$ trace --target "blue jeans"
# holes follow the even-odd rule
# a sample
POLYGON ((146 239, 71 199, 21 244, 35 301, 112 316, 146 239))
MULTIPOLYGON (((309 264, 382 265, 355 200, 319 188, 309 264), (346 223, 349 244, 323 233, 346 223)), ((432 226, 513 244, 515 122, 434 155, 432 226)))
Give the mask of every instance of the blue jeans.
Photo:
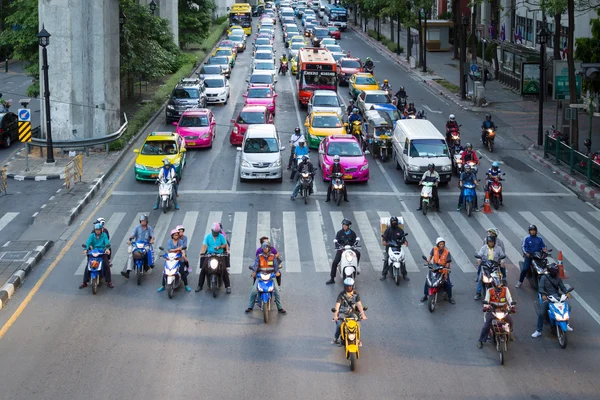
POLYGON ((541 301, 541 299, 539 299, 539 295, 538 294, 538 298, 540 302, 540 314, 538 315, 537 326, 536 330, 539 332, 542 332, 544 324, 545 317, 548 315, 549 307, 549 302, 547 301, 541 301))
MULTIPOLYGON (((297 197, 298 194, 302 186, 302 184, 301 179, 298 179, 295 187, 292 194, 293 197, 297 197)), ((311 181, 310 189, 310 193, 314 192, 313 191, 313 181, 311 181)))
POLYGON ((530 268, 532 262, 532 258, 530 257, 524 257, 523 263, 521 269, 519 280, 520 283, 524 283, 523 282, 530 268))
MULTIPOLYGON (((251 293, 248 307, 249 309, 253 309, 257 297, 259 293, 258 292, 258 279, 257 279, 253 286, 253 288, 251 293)), ((283 308, 280 299, 280 294, 279 287, 276 281, 277 280, 272 280, 274 285, 274 299, 278 310, 281 310, 283 308)))
MULTIPOLYGON (((450 280, 450 277, 448 276, 446 281, 445 282, 445 289, 447 293, 448 298, 452 298, 452 288, 453 286, 450 280)), ((424 286, 424 296, 428 296, 428 289, 429 287, 426 279, 424 286)))

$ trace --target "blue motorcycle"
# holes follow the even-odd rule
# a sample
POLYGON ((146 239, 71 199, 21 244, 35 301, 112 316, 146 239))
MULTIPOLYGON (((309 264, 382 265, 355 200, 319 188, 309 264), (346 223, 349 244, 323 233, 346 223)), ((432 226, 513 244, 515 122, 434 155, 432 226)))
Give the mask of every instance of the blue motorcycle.
MULTIPOLYGON (((92 249, 87 251, 87 255, 88 259, 87 268, 90 274, 90 280, 92 288, 92 293, 96 296, 98 287, 100 285, 100 281, 103 275, 103 256, 106 250, 102 249, 92 249)), ((86 248, 85 244, 81 247, 86 248)))
MULTIPOLYGON (((559 299, 551 295, 547 297, 549 303, 548 316, 549 324, 552 331, 556 330, 556 334, 558 342, 561 348, 566 348, 567 344, 567 340, 568 324, 570 316, 570 307, 566 301, 569 296, 568 294, 573 290, 573 288, 569 288, 566 293, 561 295, 559 299)), ((543 301, 540 293, 538 295, 541 306, 543 301)))
POLYGON ((474 206, 476 197, 475 184, 470 182, 463 182, 463 188, 462 186, 463 194, 463 204, 468 216, 470 217, 474 206))
POLYGON ((257 275, 257 279, 258 299, 259 299, 258 304, 261 309, 262 308, 264 321, 267 325, 269 318, 269 311, 271 310, 273 301, 274 293, 274 282, 272 281, 277 275, 273 272, 269 273, 261 273, 257 275))
POLYGON ((145 241, 139 241, 137 242, 131 242, 132 250, 131 250, 133 262, 134 262, 137 279, 137 284, 141 286, 141 278, 145 271, 145 263, 147 259, 149 243, 145 241))

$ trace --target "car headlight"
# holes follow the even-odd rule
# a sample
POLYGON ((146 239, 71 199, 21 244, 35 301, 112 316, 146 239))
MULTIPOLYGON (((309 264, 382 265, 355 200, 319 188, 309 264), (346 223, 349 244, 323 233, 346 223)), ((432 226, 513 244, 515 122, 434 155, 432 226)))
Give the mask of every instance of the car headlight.
POLYGON ((364 171, 368 169, 369 167, 368 163, 364 165, 360 168, 360 171, 364 171))
POLYGON ((167 109, 171 110, 175 110, 175 107, 172 105, 167 105, 167 109))
POLYGON ((203 135, 202 134, 201 138, 206 139, 210 137, 210 133, 207 133, 203 135))
POLYGON ((280 159, 276 161, 270 166, 274 167, 278 167, 281 166, 281 159, 280 159))
POLYGON ((224 96, 228 93, 226 92, 228 91, 224 90, 218 95, 220 96, 224 96))
POLYGON ((146 167, 140 164, 136 163, 135 164, 135 168, 138 169, 142 170, 146 170, 146 167))
POLYGON ((441 167, 442 171, 451 171, 452 167, 451 165, 445 165, 441 167))
POLYGON ((409 171, 414 172, 418 172, 420 169, 420 167, 415 165, 409 165, 408 168, 409 171))
POLYGON ((248 161, 244 160, 241 161, 241 166, 246 168, 250 168, 251 166, 251 165, 248 161))

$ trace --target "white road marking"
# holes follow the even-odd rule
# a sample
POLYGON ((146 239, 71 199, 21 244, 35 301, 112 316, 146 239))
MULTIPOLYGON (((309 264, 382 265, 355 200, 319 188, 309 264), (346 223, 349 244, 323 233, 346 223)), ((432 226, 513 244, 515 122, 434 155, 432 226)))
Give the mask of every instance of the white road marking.
MULTIPOLYGON (((183 221, 182 225, 183 225, 185 229, 184 233, 188 240, 188 250, 186 251, 188 259, 188 263, 193 253, 189 251, 189 246, 191 246, 199 213, 198 211, 192 211, 190 212, 186 212, 183 221)), ((195 154, 197 153, 192 153, 195 154)))
POLYGON ((234 192, 237 190, 237 186, 239 179, 240 168, 241 158, 241 152, 237 152, 236 155, 234 174, 233 180, 232 187, 231 191, 234 192))
POLYGON ((296 217, 295 212, 283 212, 283 223, 284 245, 285 267, 285 272, 301 272, 301 265, 296 227, 296 217))
MULTIPOLYGON (((208 234, 211 230, 213 222, 220 222, 222 219, 222 212, 220 211, 210 211, 207 222, 204 235, 208 234)), ((200 268, 202 259, 198 256, 198 261, 196 267, 196 274, 200 274, 200 268)), ((243 252, 243 248, 241 251, 243 252)))
POLYGON ((330 264, 328 261, 328 256, 325 245, 325 241, 323 229, 321 222, 322 218, 320 212, 312 211, 308 211, 307 216, 308 227, 310 234, 310 240, 315 266, 315 270, 318 272, 330 272, 330 264))
POLYGON ((230 274, 240 274, 243 272, 244 262, 244 253, 246 233, 247 223, 247 212, 235 212, 230 241, 231 245, 230 266, 230 274))
MULTIPOLYGON (((478 253, 482 246, 480 235, 473 228, 462 213, 454 211, 448 213, 457 226, 458 226, 459 230, 467 239, 471 244, 475 252, 474 254, 478 253)), ((478 214, 476 211, 474 214, 478 214)))
MULTIPOLYGON (((382 262, 383 254, 381 244, 376 235, 365 211, 355 211, 354 215, 361 234, 361 242, 364 243, 363 249, 366 248, 370 260, 373 268, 377 271, 382 271, 383 267, 382 262)), ((360 263, 364 265, 364 261, 360 263)))
POLYGON ((19 215, 19 212, 8 212, 1 218, 0 219, 0 231, 4 229, 11 221, 19 215))
POLYGON ((402 215, 405 221, 405 232, 409 233, 409 239, 408 237, 409 246, 411 242, 416 242, 419 246, 423 255, 428 256, 433 248, 433 244, 432 244, 419 221, 417 220, 415 215, 411 212, 407 212, 402 215), (413 241, 411 237, 414 237, 414 241, 413 241))
MULTIPOLYGON (((581 305, 595 321, 599 324, 600 324, 600 315, 584 300, 583 299, 574 289, 571 293, 571 294, 581 305)), ((571 287, 567 284, 564 285, 567 289, 571 287)))
POLYGON ((423 105, 423 107, 427 110, 432 113, 438 114, 442 114, 444 112, 436 110, 432 110, 428 105, 423 105))
POLYGON ((258 248, 259 239, 262 237, 268 237, 272 243, 271 232, 271 223, 270 212, 260 211, 262 212, 258 212, 257 228, 257 232, 256 241, 258 248))
POLYGON ((589 232, 596 238, 600 238, 600 229, 598 229, 591 223, 586 219, 576 212, 571 211, 567 211, 566 214, 572 219, 584 228, 589 232))
POLYGON ((470 259, 461 248, 450 231, 442 221, 438 214, 428 214, 427 217, 432 224, 439 235, 444 238, 447 247, 451 254, 453 260, 453 264, 458 266, 464 273, 475 273, 476 269, 470 259))
MULTIPOLYGON (((238 196, 249 195, 267 195, 265 196, 281 195, 290 196, 290 191, 261 191, 263 190, 247 191, 217 190, 180 190, 179 194, 196 195, 234 195, 238 196)), ((352 191, 352 195, 364 197, 397 196, 395 197, 420 197, 420 192, 392 192, 352 191)), ((511 192, 504 192, 503 197, 550 197, 548 198, 556 197, 560 198, 565 197, 576 197, 577 195, 571 192, 559 193, 533 193, 511 192)), ((156 192, 152 191, 114 191, 111 196, 156 196, 156 192)), ((455 197, 461 194, 457 191, 439 191, 439 197, 455 197)), ((316 196, 326 196, 326 192, 322 192, 316 196)), ((382 173, 389 178, 387 171, 382 173)), ((390 179, 389 183, 393 184, 390 179)))

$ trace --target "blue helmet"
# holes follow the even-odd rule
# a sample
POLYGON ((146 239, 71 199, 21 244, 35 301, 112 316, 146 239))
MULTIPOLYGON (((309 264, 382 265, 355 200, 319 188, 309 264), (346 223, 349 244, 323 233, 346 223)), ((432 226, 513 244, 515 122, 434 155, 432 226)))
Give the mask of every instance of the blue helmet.
POLYGON ((499 168, 499 162, 495 161, 492 163, 492 168, 499 168))
POLYGON ((94 225, 94 229, 97 230, 101 230, 103 229, 103 225, 101 223, 97 223, 94 225))

